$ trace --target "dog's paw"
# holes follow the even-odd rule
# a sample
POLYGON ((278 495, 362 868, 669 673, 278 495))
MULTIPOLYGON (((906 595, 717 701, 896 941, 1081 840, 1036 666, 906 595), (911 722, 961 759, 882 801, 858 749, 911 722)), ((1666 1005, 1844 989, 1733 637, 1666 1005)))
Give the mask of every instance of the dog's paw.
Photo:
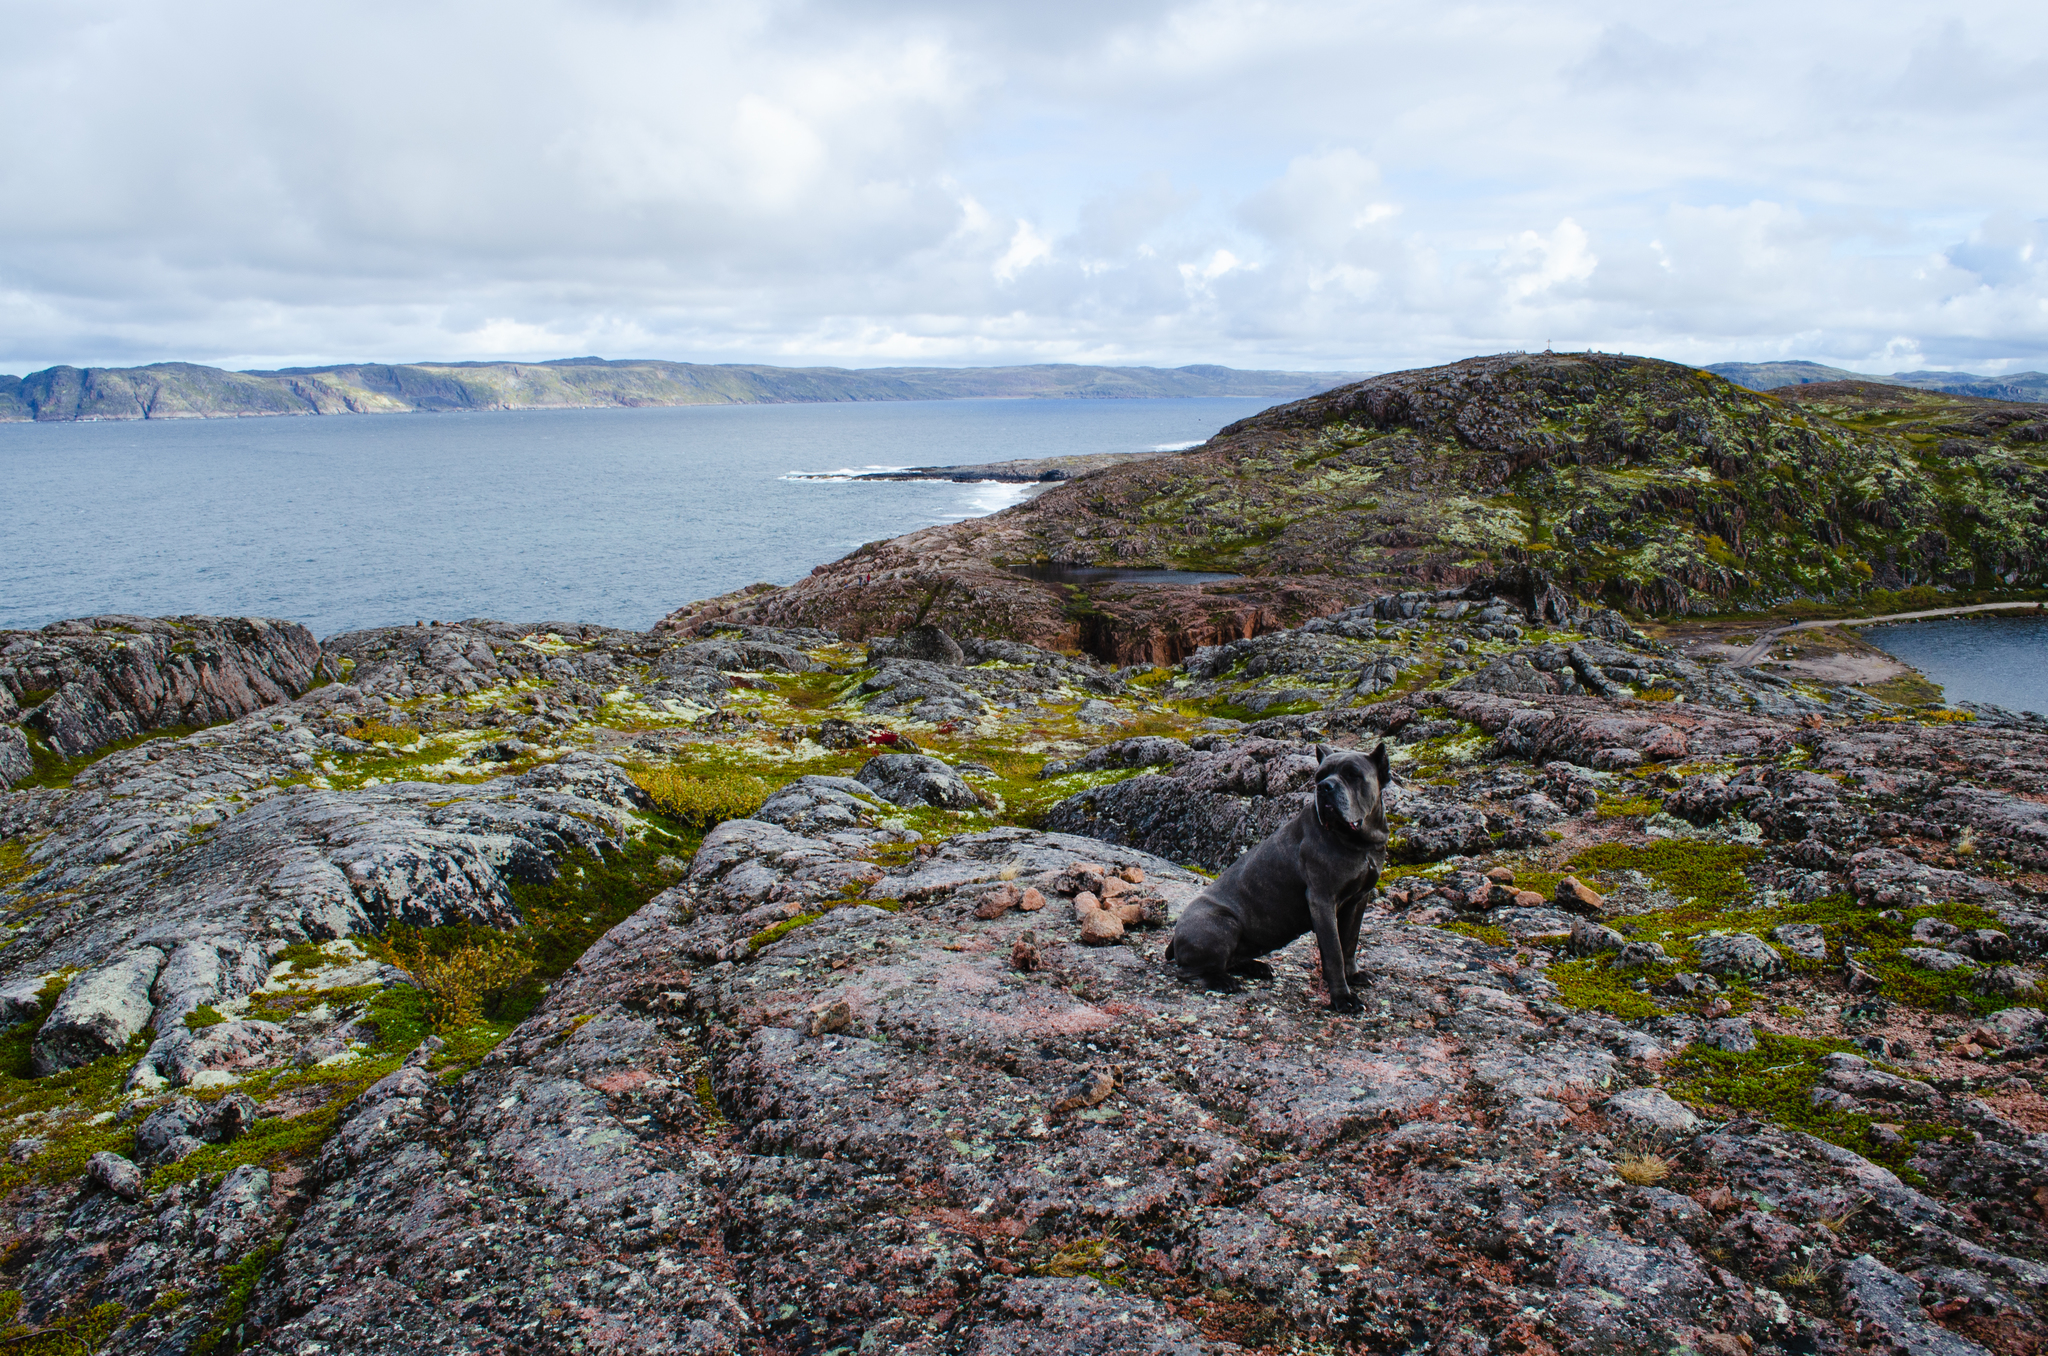
POLYGON ((1373 977, 1363 972, 1353 971, 1347 974, 1347 983, 1354 989, 1361 989, 1369 986, 1372 982, 1373 977))
POLYGON ((1365 1006, 1355 994, 1347 993, 1333 996, 1330 1001, 1330 1007, 1333 1012, 1355 1014, 1363 1012, 1365 1006))
POLYGON ((1233 966, 1233 970, 1236 974, 1247 978, 1261 980, 1270 980, 1275 976, 1270 964, 1254 960, 1240 962, 1233 966))
POLYGON ((1237 993, 1242 991, 1243 985, 1236 975, 1226 972, 1221 974, 1206 976, 1202 980, 1205 988, 1213 992, 1237 993))

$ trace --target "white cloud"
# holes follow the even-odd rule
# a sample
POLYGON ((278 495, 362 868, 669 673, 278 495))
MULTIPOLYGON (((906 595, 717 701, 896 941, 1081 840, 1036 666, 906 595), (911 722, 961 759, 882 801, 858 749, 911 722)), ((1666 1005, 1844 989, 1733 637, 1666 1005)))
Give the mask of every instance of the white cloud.
POLYGON ((242 363, 603 354, 804 362, 1091 360, 1391 368, 1510 347, 1624 347, 1697 361, 1786 354, 1881 370, 1896 358, 1989 371, 2048 365, 2048 214, 2037 171, 2048 158, 2048 20, 2035 4, 1981 0, 1953 20, 1905 4, 1724 5, 1712 23, 1608 0, 1397 7, 1388 0, 1067 0, 964 6, 929 1, 473 0, 428 7, 369 0, 347 11, 221 0, 168 9, 134 0, 90 4, 15 8, 0 63, 0 115, 16 133, 0 166, 0 368, 177 357, 242 363))

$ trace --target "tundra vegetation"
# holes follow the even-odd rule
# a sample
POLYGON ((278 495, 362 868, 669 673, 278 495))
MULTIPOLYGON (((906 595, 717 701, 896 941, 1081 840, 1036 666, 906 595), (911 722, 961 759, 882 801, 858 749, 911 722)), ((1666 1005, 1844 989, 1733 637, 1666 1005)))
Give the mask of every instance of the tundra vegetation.
MULTIPOLYGON (((311 638, 284 623, 106 617, 0 636, 0 714, 19 738, 0 805, 0 1116, 6 1120, 0 1345, 10 1350, 1044 1351, 1597 1351, 2034 1350, 2048 1340, 2043 951, 2048 942, 2048 730, 2038 718, 1688 657, 1661 625, 1572 597, 1566 579, 1494 560, 1489 572, 1126 664, 943 620, 975 579, 856 600, 832 628, 708 617, 650 632, 469 621, 311 638), (1361 1015, 1330 1014, 1306 937, 1237 995, 1193 990, 1159 962, 1169 918, 1215 872, 1310 802, 1317 744, 1372 748, 1392 751, 1390 862, 1360 934, 1361 1015)), ((1265 479, 1316 478, 1355 515, 1399 489, 1332 462, 1402 432, 1355 438, 1379 388, 1432 408, 1398 381, 1353 397, 1327 456, 1265 479)), ((1633 408, 1595 387, 1547 456, 1573 474, 1618 474, 1564 454, 1633 408)), ((1460 551, 1491 552, 1505 511, 1468 476, 1460 551)), ((1292 522, 1207 561, 1267 570, 1292 522)), ((1458 377, 1443 398, 1484 439, 1458 377)))

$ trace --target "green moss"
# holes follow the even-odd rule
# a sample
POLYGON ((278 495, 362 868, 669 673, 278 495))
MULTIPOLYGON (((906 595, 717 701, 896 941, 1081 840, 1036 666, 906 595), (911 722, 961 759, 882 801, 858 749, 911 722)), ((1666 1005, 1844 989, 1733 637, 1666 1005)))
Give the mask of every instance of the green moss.
POLYGON ((220 1278, 223 1291, 222 1299, 209 1326, 193 1343, 190 1349, 191 1356, 213 1356, 217 1352, 237 1349, 241 1344, 240 1328, 248 1303, 263 1272, 283 1249, 284 1239, 269 1240, 222 1269, 220 1278))
POLYGON ((112 754, 162 740, 183 738, 208 727, 188 725, 179 725, 143 732, 111 743, 74 759, 67 759, 50 747, 39 733, 27 727, 22 727, 29 740, 34 768, 29 776, 13 784, 13 789, 22 790, 37 788, 69 788, 80 773, 112 754))
POLYGON ((1889 1112, 1903 1128, 1904 1143, 1894 1147, 1881 1143, 1872 1135, 1873 1117, 1813 1104, 1809 1097, 1824 1071, 1821 1061, 1827 1054, 1853 1049, 1846 1041, 1819 1041, 1760 1032, 1756 1051, 1740 1055, 1695 1044, 1667 1065, 1666 1087, 1674 1094, 1715 1115, 1746 1114, 1810 1134, 1901 1172, 1917 1141, 1961 1133, 1956 1127, 1914 1118, 1910 1108, 1889 1112))
POLYGON ((1499 927, 1459 922, 1444 924, 1442 930, 1456 933, 1504 949, 1512 949, 1514 941, 1504 929, 1499 927))
POLYGON ((1652 816, 1662 810, 1662 799, 1651 796, 1624 798, 1602 796, 1596 811, 1596 817, 1603 819, 1652 816))
POLYGON ((1582 851, 1567 865, 1583 879, 1587 874, 1610 875, 1634 870, 1692 904, 1692 912, 1721 913, 1748 899, 1751 888, 1742 870, 1763 855, 1756 848, 1686 839, 1667 839, 1640 846, 1611 843, 1600 844, 1582 851))
POLYGON ((1627 970, 1614 969, 1610 955, 1553 964, 1543 972, 1559 989, 1559 1002, 1574 1008, 1603 1011, 1624 1020, 1643 1020, 1662 1015, 1666 1010, 1647 995, 1635 990, 1631 981, 1644 977, 1654 984, 1676 973, 1676 966, 1634 967, 1627 970))
POLYGON ((217 1010, 209 1005, 200 1005, 185 1016, 184 1024, 188 1029, 199 1030, 224 1023, 227 1019, 217 1010))

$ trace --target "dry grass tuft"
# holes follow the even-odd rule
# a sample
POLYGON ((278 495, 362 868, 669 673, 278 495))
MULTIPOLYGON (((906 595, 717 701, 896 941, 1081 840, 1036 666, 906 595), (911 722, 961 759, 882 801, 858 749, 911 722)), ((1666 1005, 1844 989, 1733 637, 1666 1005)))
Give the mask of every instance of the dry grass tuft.
POLYGON ((1654 1185, 1669 1176, 1671 1169, 1669 1163, 1659 1155, 1652 1153, 1638 1153, 1622 1157, 1615 1165, 1617 1175, 1630 1184, 1641 1186, 1654 1185))

